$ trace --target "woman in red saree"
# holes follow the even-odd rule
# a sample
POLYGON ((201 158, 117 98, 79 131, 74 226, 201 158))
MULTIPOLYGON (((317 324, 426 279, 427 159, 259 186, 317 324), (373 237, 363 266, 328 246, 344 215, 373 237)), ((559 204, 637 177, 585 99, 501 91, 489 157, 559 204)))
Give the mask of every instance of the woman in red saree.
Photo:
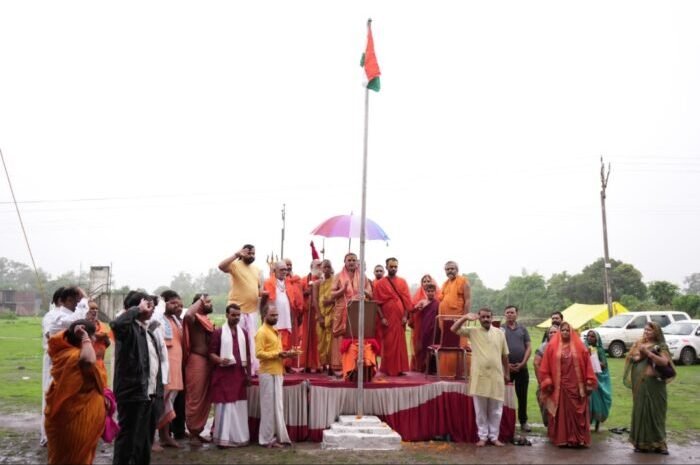
POLYGON ((568 447, 587 447, 591 444, 589 402, 589 395, 597 386, 597 378, 592 367, 589 353, 577 333, 573 330, 568 322, 563 322, 560 326, 560 330, 548 343, 540 366, 541 394, 542 401, 548 413, 548 436, 554 445, 568 447))
POLYGON ((104 429, 106 412, 103 390, 104 375, 96 363, 95 351, 92 345, 95 331, 95 325, 87 320, 76 320, 68 329, 53 336, 48 343, 48 353, 52 360, 52 383, 46 395, 45 425, 48 441, 48 464, 92 464, 98 441, 104 429))

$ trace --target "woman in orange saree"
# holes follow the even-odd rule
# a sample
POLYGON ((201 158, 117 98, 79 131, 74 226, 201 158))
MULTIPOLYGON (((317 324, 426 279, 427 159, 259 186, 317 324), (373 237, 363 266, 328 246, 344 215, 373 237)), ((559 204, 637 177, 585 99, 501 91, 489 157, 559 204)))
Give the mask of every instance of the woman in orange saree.
POLYGON ((96 364, 95 352, 92 344, 95 331, 95 325, 87 320, 76 320, 68 329, 53 336, 48 343, 48 353, 52 360, 52 383, 46 395, 45 426, 48 442, 48 464, 92 464, 95 456, 96 447, 105 425, 106 408, 103 393, 103 383, 104 375, 96 364))
POLYGON ((548 413, 548 436, 554 445, 566 447, 587 447, 591 444, 589 402, 588 397, 597 386, 597 378, 592 367, 589 353, 577 333, 573 330, 568 322, 563 322, 560 326, 560 330, 548 343, 540 366, 541 394, 542 400, 548 413))

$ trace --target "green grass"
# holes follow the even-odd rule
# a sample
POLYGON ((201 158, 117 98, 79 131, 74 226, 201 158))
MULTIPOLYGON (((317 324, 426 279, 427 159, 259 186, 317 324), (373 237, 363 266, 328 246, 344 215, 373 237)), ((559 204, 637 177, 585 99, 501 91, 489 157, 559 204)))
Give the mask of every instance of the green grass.
MULTIPOLYGON (((4 413, 39 410, 41 402, 41 371, 42 367, 41 326, 41 318, 23 317, 12 320, 0 320, 0 413, 4 413)), ((700 404, 697 400, 700 383, 700 365, 677 367, 678 376, 668 387, 668 399, 667 430, 671 433, 683 436, 700 434, 700 404)), ((631 414, 631 391, 622 385, 622 376, 624 365, 624 359, 609 359, 613 392, 613 403, 610 416, 605 424, 607 428, 629 426, 631 414)), ((535 396, 537 385, 531 358, 529 363, 530 373, 530 380, 528 402, 528 414, 531 423, 542 423, 535 396)), ((534 348, 539 346, 543 331, 537 327, 529 329, 534 348)))
POLYGON ((0 410, 7 412, 34 410, 39 410, 41 403, 41 377, 43 352, 41 344, 41 319, 34 317, 25 317, 12 320, 0 320, 0 410))

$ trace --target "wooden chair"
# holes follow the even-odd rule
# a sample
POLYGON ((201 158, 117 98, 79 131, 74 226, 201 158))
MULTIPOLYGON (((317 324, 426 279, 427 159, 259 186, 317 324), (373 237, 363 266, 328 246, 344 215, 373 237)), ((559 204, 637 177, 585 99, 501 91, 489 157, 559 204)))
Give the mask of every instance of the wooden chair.
POLYGON ((461 317, 452 315, 437 315, 433 335, 433 344, 428 346, 426 355, 425 368, 425 376, 428 377, 430 368, 430 363, 431 359, 435 360, 436 371, 439 378, 459 379, 459 365, 462 365, 464 375, 461 379, 466 379, 467 375, 467 361, 469 354, 467 349, 460 346, 460 336, 452 332, 449 328, 461 317), (458 365, 454 375, 443 375, 440 371, 440 354, 451 353, 458 354, 458 365))

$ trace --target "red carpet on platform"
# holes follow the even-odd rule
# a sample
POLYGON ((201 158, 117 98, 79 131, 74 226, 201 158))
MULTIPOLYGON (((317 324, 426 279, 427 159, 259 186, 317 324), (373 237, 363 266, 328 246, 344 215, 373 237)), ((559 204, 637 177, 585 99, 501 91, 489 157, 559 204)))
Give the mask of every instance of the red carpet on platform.
MULTIPOLYGON (((425 377, 422 373, 409 372, 406 376, 390 377, 378 374, 371 383, 364 384, 364 415, 375 415, 400 434, 403 441, 426 441, 436 437, 449 435, 453 442, 474 442, 478 440, 472 398, 467 395, 468 386, 463 380, 453 381, 441 380, 434 376, 425 377)), ((328 429, 341 414, 355 414, 357 409, 357 383, 350 383, 321 374, 291 374, 284 377, 284 402, 285 420, 290 437, 294 442, 307 441, 321 442, 323 430, 328 429)), ((507 384, 499 439, 505 442, 512 441, 515 431, 516 418, 514 389, 512 384, 507 384)), ((250 431, 252 442, 257 439, 260 415, 259 392, 256 380, 248 389, 250 431)))

